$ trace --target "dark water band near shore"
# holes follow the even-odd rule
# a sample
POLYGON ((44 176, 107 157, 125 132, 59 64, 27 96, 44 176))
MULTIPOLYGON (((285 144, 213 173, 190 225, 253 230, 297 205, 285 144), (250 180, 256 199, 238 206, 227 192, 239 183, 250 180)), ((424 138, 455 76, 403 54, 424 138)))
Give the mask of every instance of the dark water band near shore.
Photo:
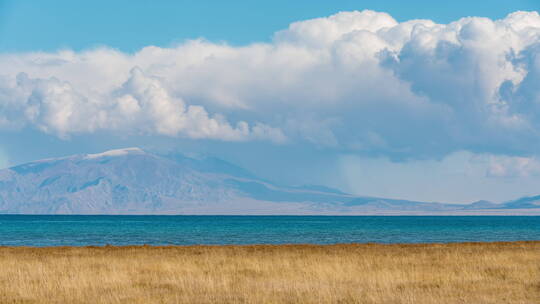
POLYGON ((194 245, 198 244, 211 245, 236 244, 325 244, 348 243, 432 243, 540 240, 540 217, 536 216, 355 216, 348 217, 328 216, 127 216, 61 215, 0 215, 0 246, 65 246, 114 245, 194 245))

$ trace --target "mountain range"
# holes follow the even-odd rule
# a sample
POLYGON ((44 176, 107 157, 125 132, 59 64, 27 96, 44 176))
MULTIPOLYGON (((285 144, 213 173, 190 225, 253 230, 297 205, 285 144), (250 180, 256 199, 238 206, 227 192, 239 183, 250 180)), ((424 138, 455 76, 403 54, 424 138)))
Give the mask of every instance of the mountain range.
POLYGON ((352 195, 329 187, 311 185, 302 187, 281 185, 259 178, 243 168, 216 158, 193 158, 178 154, 161 154, 151 153, 138 148, 128 148, 96 154, 86 154, 36 161, 0 170, 0 214, 249 214, 378 215, 412 215, 511 214, 540 215, 540 196, 528 197, 500 204, 484 201, 480 201, 469 204, 453 204, 392 199, 352 195))

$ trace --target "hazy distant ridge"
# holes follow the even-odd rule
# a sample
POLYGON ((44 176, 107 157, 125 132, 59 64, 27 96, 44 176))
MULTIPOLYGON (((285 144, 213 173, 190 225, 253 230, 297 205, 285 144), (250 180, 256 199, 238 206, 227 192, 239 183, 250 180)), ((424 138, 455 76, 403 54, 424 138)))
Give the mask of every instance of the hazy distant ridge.
POLYGON ((216 158, 196 159, 177 154, 161 155, 150 153, 137 148, 128 148, 96 154, 80 155, 38 161, 0 170, 0 213, 57 214, 450 214, 540 214, 540 196, 528 197, 502 204, 480 201, 467 205, 420 202, 404 200, 354 196, 337 190, 315 185, 301 187, 283 186, 258 178, 245 169, 216 158))

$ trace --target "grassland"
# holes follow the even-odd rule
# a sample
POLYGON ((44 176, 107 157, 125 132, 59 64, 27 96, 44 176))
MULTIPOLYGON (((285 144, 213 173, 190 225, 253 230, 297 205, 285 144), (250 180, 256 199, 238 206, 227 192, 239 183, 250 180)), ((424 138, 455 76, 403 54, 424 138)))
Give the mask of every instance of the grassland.
POLYGON ((540 242, 516 242, 512 243, 483 243, 412 245, 377 245, 373 244, 320 246, 310 245, 266 246, 114 247, 13 248, 0 246, 0 303, 386 303, 540 303, 540 242))

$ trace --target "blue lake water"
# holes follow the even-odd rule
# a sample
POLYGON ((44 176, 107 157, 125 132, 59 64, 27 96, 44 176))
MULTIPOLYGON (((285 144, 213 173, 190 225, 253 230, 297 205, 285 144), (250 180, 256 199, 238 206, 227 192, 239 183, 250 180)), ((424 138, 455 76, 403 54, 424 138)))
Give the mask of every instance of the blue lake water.
POLYGON ((534 216, 405 216, 394 217, 374 216, 353 216, 349 217, 327 216, 126 216, 0 215, 0 246, 43 246, 132 245, 147 244, 151 245, 234 244, 279 244, 302 243, 327 244, 340 243, 419 243, 481 241, 497 241, 540 240, 540 217, 534 216))

